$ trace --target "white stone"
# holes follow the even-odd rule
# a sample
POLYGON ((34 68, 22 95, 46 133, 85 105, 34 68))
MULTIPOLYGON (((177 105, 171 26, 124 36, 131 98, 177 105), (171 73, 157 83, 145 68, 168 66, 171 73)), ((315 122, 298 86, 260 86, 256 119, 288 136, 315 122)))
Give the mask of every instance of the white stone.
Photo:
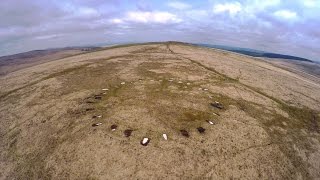
POLYGON ((125 83, 126 82, 121 82, 121 85, 124 85, 125 83))
POLYGON ((163 134, 163 137, 166 141, 168 139, 166 134, 163 134))
POLYGON ((212 121, 208 121, 209 124, 213 125, 214 123, 212 121))
POLYGON ((97 123, 94 125, 98 126, 103 124, 102 123, 97 123))
POLYGON ((104 88, 106 89, 101 89, 104 91, 108 91, 110 89, 104 88))
POLYGON ((142 144, 146 144, 148 142, 149 138, 143 138, 142 144))

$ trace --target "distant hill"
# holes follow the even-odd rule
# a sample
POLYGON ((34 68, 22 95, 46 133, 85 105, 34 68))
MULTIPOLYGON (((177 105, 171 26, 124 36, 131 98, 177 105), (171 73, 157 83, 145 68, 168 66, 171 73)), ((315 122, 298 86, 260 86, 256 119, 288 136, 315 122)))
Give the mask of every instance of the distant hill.
POLYGON ((11 60, 21 59, 34 58, 40 56, 42 56, 59 52, 64 51, 71 50, 88 51, 94 50, 98 48, 99 47, 66 47, 64 48, 53 48, 42 50, 34 50, 26 52, 10 55, 5 56, 1 56, 0 58, 0 62, 3 62, 11 60))
POLYGON ((64 48, 54 48, 42 50, 36 50, 10 55, 0 57, 0 76, 4 75, 17 70, 38 64, 39 64, 66 57, 82 53, 99 49, 99 47, 66 47, 64 48))
POLYGON ((195 44, 195 45, 212 48, 220 49, 238 53, 254 57, 261 57, 270 58, 285 59, 292 60, 310 62, 314 62, 308 59, 294 56, 280 54, 267 52, 257 50, 246 48, 242 48, 234 47, 219 45, 201 44, 195 44))

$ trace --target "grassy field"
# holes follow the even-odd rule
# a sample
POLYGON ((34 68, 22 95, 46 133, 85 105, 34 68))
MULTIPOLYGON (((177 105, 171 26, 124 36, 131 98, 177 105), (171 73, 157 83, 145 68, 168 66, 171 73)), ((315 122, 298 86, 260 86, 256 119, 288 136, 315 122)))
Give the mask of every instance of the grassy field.
POLYGON ((117 179, 200 178, 223 179, 229 178, 260 179, 312 179, 320 177, 319 170, 320 149, 319 136, 319 89, 306 81, 300 81, 286 71, 273 66, 267 63, 229 53, 173 42, 113 47, 94 52, 55 61, 48 64, 17 72, 2 78, 1 82, 10 89, 2 88, 0 92, 1 138, 0 177, 4 179, 117 179), (148 146, 141 146, 140 141, 145 137, 151 138, 148 146), (211 104, 217 101, 223 105, 223 109, 214 108, 211 104), (131 137, 125 137, 123 132, 128 129, 133 130, 131 137), (190 136, 186 137, 181 134, 181 130, 186 130, 190 136), (199 127, 205 128, 204 134, 197 131, 199 127), (117 125, 117 129, 113 132, 110 125, 117 125), (167 141, 162 138, 163 133, 168 135, 167 141), (97 122, 102 125, 93 127, 97 122), (206 121, 213 121, 212 125, 206 121))

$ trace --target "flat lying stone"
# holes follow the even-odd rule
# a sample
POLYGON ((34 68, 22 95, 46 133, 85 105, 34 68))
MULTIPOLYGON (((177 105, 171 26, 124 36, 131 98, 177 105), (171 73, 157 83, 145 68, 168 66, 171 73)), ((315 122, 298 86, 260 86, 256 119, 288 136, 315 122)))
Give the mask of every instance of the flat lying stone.
POLYGON ((212 121, 208 120, 207 122, 212 125, 214 124, 212 121))
POLYGON ((92 118, 101 118, 103 116, 101 115, 96 115, 92 116, 92 118))
POLYGON ((99 95, 95 95, 95 99, 100 100, 102 99, 102 96, 99 95))
POLYGON ((94 127, 102 125, 102 123, 96 123, 91 125, 93 126, 91 127, 94 127))
POLYGON ((220 116, 220 114, 213 112, 213 115, 220 116))
POLYGON ((214 103, 210 103, 210 105, 214 107, 219 109, 223 109, 224 108, 223 105, 216 101, 214 103))

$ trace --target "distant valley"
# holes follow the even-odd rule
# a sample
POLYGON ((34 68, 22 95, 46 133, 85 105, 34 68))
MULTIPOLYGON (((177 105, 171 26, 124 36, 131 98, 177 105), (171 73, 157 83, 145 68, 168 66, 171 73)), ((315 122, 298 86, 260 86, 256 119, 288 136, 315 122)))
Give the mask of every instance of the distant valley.
POLYGON ((230 51, 233 52, 250 56, 255 57, 260 57, 276 59, 285 59, 292 60, 310 62, 314 62, 308 59, 294 56, 281 54, 267 52, 251 49, 247 48, 243 48, 227 46, 220 45, 202 44, 194 44, 196 45, 206 47, 213 48, 230 51))

